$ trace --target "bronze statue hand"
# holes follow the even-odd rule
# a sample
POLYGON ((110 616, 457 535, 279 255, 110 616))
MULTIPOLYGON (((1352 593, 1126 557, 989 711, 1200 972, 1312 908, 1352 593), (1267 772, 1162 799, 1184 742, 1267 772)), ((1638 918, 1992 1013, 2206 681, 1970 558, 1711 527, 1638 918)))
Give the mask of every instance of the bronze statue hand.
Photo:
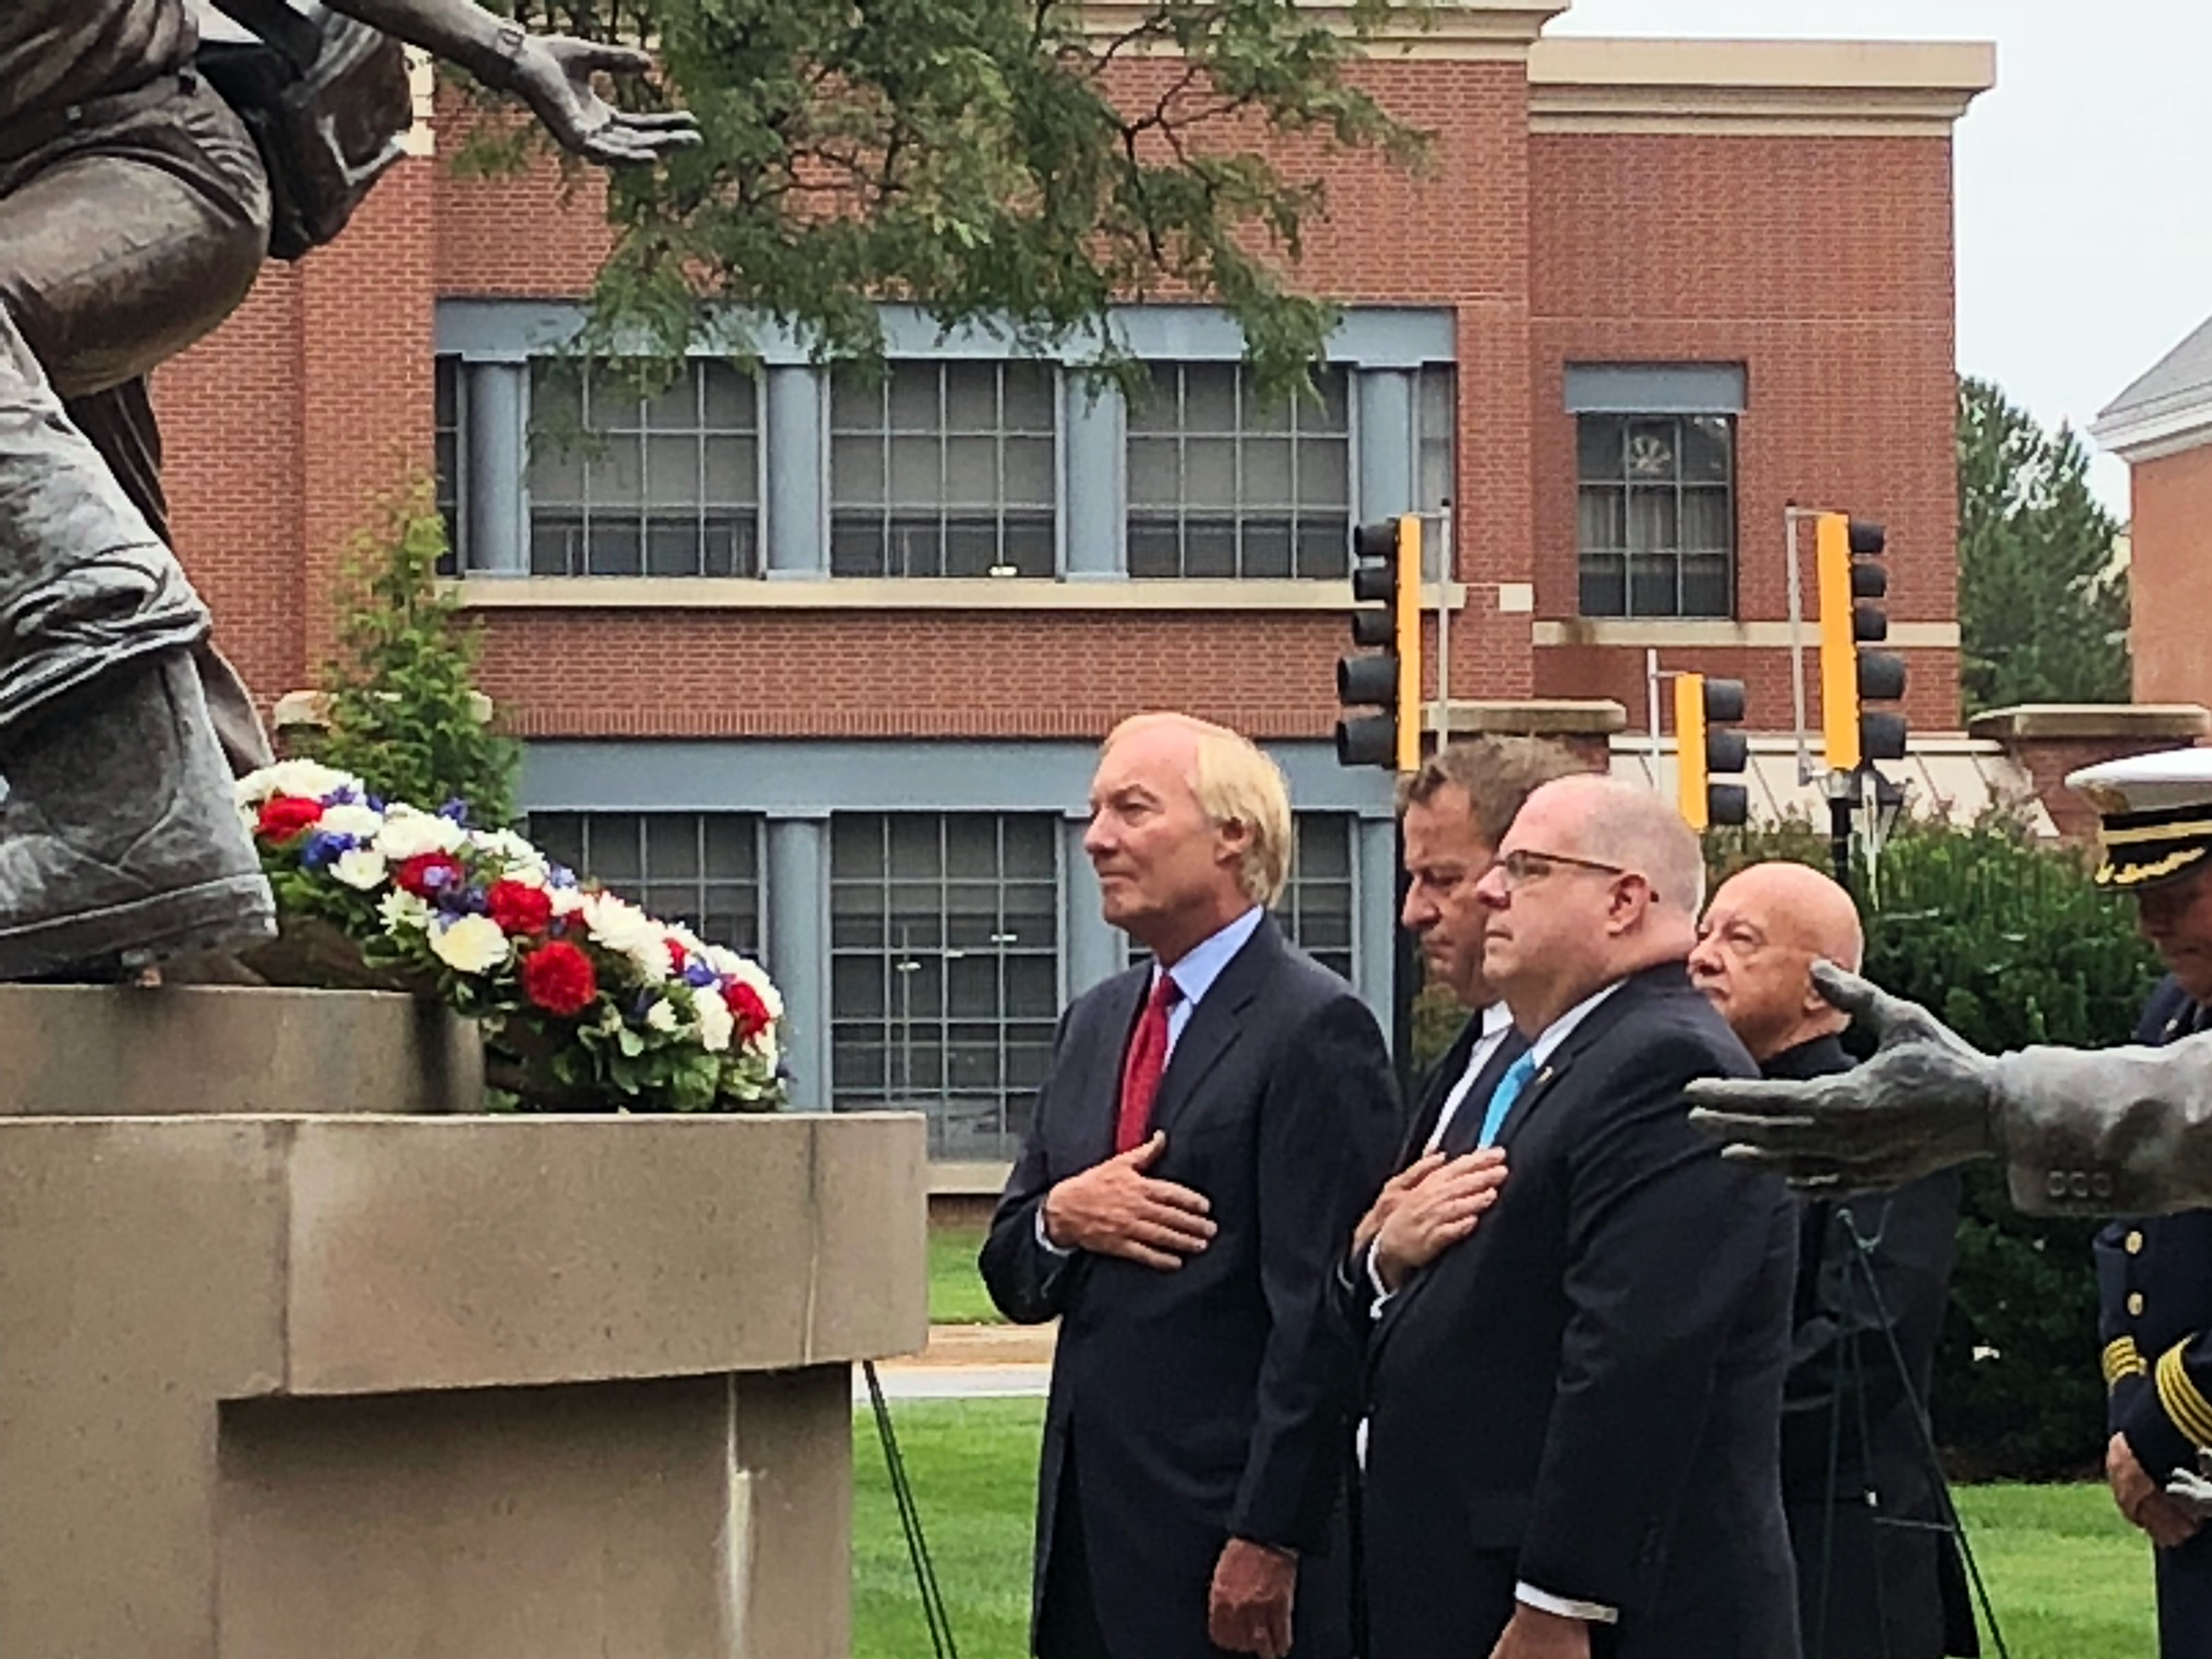
POLYGON ((562 146, 590 161, 609 167, 650 162, 671 149, 697 143, 700 137, 696 119, 689 112, 634 112, 619 110, 599 97, 592 82, 594 73, 638 73, 652 67, 650 55, 635 49, 563 36, 526 36, 514 51, 507 88, 523 100, 562 146))
POLYGON ((1723 1157, 1778 1170, 1800 1188, 1827 1196, 1887 1190, 1943 1169, 2001 1152, 1992 1112, 1994 1063, 1917 1004, 1888 995, 1869 982, 1824 962, 1813 965, 1814 981, 1828 1000, 1868 1023, 1878 1035, 1879 1047, 1869 1061, 1848 1073, 1803 1081, 1704 1079, 1687 1085, 1692 1123, 1727 1144, 1723 1157))

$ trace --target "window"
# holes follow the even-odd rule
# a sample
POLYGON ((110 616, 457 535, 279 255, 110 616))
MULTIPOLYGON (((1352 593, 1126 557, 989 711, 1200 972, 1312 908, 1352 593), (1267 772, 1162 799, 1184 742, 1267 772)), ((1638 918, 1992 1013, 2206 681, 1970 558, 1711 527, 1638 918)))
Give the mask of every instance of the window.
MULTIPOLYGON (((1456 498, 1457 422, 1455 368, 1450 364, 1428 364, 1417 372, 1414 392, 1416 512, 1446 514, 1456 498)), ((1430 580, 1446 580, 1443 548, 1425 541, 1424 550, 1425 576, 1430 580)))
POLYGON ((1663 416, 1583 413, 1577 417, 1580 613, 1593 617, 1725 617, 1733 614, 1735 512, 1733 495, 1733 418, 1723 415, 1663 416))
POLYGON ((931 1156, 957 1160, 1006 1160, 1016 1156, 1049 1061, 1060 1000, 1058 822, 1052 815, 841 814, 831 822, 832 1045, 837 1107, 919 1107, 928 1115, 931 1156))
POLYGON ((1288 882, 1274 913, 1285 934, 1312 956, 1349 981, 1353 980, 1354 921, 1356 904, 1353 869, 1357 819, 1349 813, 1300 813, 1295 818, 1295 842, 1288 882))
POLYGON ((656 395, 642 397, 626 374, 606 366, 547 359, 532 363, 531 379, 532 453, 526 471, 532 574, 540 575, 753 576, 758 574, 760 471, 756 386, 751 376, 719 360, 693 359, 656 395))
POLYGON ((689 925, 704 941, 757 956, 761 947, 760 819, 752 814, 680 812, 545 812, 531 814, 527 832, 548 855, 663 920, 689 925))
POLYGON ((1036 362, 895 362, 876 382, 849 368, 833 376, 830 395, 831 572, 840 577, 1052 576, 1056 569, 1056 377, 1052 366, 1036 362))
POLYGON ((451 576, 465 568, 465 502, 468 492, 466 432, 465 380, 458 356, 438 356, 434 362, 434 404, 435 504, 444 523, 448 550, 437 564, 439 574, 451 576))
POLYGON ((1351 515, 1348 380, 1343 369, 1325 369, 1316 377, 1322 400, 1299 399, 1261 405, 1242 364, 1186 363, 1154 366, 1151 396, 1129 410, 1127 445, 1127 560, 1132 577, 1342 579, 1347 573, 1351 515))

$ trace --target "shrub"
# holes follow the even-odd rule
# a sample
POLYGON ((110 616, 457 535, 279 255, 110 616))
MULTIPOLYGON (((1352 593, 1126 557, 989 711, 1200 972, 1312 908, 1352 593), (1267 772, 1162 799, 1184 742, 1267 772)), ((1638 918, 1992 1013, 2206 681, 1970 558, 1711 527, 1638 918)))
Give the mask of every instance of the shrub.
MULTIPOLYGON (((2016 825, 1996 817, 1966 829, 1921 822, 1905 825, 1881 854, 1871 884, 1879 902, 1869 908, 1867 975, 1891 991, 1927 1006, 1976 1046, 1991 1053, 2039 1043, 2094 1047, 2127 1041, 2160 966, 2135 933, 2133 907, 2096 890, 2075 853, 2032 844, 2016 825)), ((2099 1462, 2103 1443, 2103 1389, 2096 1358, 2096 1293, 2089 1245, 2095 1223, 2023 1218, 2008 1206, 2001 1172, 1985 1166, 1969 1172, 1948 1318, 1939 1352, 1932 1402, 1939 1437, 1960 1467, 1979 1474, 2036 1476, 2074 1472, 2099 1462)), ((1827 867, 1826 839, 1807 826, 1788 824, 1774 830, 1712 837, 1707 854, 1717 874, 1760 857, 1790 857, 1827 867)), ((1869 890, 1863 867, 1854 888, 1869 890)))

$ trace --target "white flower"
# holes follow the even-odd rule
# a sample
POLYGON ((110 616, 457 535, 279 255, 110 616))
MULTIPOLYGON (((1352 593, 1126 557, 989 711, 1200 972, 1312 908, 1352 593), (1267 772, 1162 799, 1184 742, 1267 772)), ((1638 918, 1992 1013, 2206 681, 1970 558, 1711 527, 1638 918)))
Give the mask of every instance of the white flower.
POLYGON ((553 915, 558 918, 580 914, 586 907, 586 896, 579 890, 573 888, 552 888, 548 890, 551 897, 553 915))
POLYGON ((729 1048, 735 1030, 735 1021, 726 1003, 717 991, 702 988, 694 995, 702 1046, 710 1053, 724 1053, 729 1048))
POLYGON ((390 809, 376 839, 376 849, 393 863, 433 853, 454 853, 466 842, 466 832, 449 819, 395 803, 390 809))
POLYGON ((747 1040, 744 1046, 747 1050, 759 1057, 772 1075, 776 1065, 778 1052, 775 1025, 769 1024, 762 1027, 747 1040))
POLYGON ((434 915, 432 907, 421 898, 403 890, 394 889, 385 896, 378 908, 387 933, 395 935, 408 932, 420 932, 428 928, 434 915))
POLYGON ((445 963, 460 972, 481 975, 506 962, 510 947, 507 938, 496 923, 486 916, 469 915, 459 917, 431 933, 430 950, 445 963))
POLYGON ((241 805, 257 805, 278 794, 319 799, 342 788, 350 787, 359 793, 363 787, 359 778, 308 759, 295 758, 261 769, 236 781, 236 798, 241 805))
POLYGON ((672 1033, 679 1030, 680 1019, 678 1011, 672 1003, 665 1000, 655 1000, 647 1012, 643 1021, 648 1029, 665 1033, 672 1033))
POLYGON ((607 893, 588 895, 581 906, 592 940, 605 948, 625 955, 648 981, 667 980, 671 972, 666 928, 637 907, 607 893))
POLYGON ((342 854, 331 866, 332 877, 339 882, 363 891, 373 890, 386 879, 388 866, 383 855, 368 848, 357 848, 342 854))
POLYGON ((501 878, 542 889, 549 884, 550 865, 545 854, 527 839, 508 830, 470 831, 467 839, 472 846, 500 860, 501 878))
POLYGON ((372 809, 355 804, 340 804, 325 808, 317 827, 326 833, 350 836, 364 842, 374 839, 384 827, 384 817, 372 809))

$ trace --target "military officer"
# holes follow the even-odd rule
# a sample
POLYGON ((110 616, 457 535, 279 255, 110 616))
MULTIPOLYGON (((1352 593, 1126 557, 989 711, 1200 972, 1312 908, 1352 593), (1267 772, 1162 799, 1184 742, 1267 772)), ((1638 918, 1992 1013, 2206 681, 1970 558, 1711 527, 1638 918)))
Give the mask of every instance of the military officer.
MULTIPOLYGON (((2212 1444, 2212 1209, 2109 1224, 2095 1240, 2104 1375, 2108 1387, 2107 1475, 2117 1504, 2154 1543, 2161 1659, 2212 1652, 2212 1540, 2197 1513, 2163 1490, 2174 1474, 2195 1468, 2200 1450, 2212 1444)), ((2136 896, 2139 927, 2169 971, 2148 1003, 2136 1042, 2163 1046, 2212 1025, 2212 750, 2191 750, 2124 759, 2075 773, 2067 781, 2099 809, 2104 854, 2095 877, 2100 885, 2136 896)))

